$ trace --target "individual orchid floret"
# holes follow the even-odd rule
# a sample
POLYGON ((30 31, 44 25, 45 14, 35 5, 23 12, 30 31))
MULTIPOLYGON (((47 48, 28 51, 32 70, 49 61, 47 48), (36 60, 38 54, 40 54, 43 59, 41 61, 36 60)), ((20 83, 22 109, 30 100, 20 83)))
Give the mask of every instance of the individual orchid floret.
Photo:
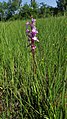
POLYGON ((32 24, 36 25, 34 24, 36 24, 36 19, 33 19, 32 17, 32 24))
POLYGON ((32 30, 32 34, 36 35, 38 32, 34 27, 32 30))
POLYGON ((29 33, 31 31, 28 29, 26 29, 26 33, 29 33))
POLYGON ((36 41, 40 42, 39 41, 36 36, 32 38, 32 40, 36 41))
POLYGON ((29 25, 31 23, 27 22, 26 25, 29 25))
POLYGON ((33 50, 37 47, 35 45, 31 45, 32 50, 33 50))
POLYGON ((26 24, 26 30, 30 24, 28 21, 26 24))

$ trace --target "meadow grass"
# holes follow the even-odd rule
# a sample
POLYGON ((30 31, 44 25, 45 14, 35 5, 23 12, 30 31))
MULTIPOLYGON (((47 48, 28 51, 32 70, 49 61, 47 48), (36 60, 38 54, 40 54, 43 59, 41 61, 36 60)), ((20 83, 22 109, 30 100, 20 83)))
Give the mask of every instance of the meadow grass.
POLYGON ((54 18, 38 19, 36 24, 38 31, 39 31, 38 36, 40 42, 36 44, 35 62, 36 62, 35 68, 35 72, 33 75, 33 70, 32 63, 33 65, 32 55, 28 46, 27 48, 28 43, 27 38, 25 31, 26 29, 25 27, 26 21, 21 20, 23 21, 17 20, 19 21, 4 22, 0 22, 0 119, 66 119, 67 100, 66 83, 67 75, 66 60, 67 34, 67 21, 66 17, 57 17, 59 18, 54 18))

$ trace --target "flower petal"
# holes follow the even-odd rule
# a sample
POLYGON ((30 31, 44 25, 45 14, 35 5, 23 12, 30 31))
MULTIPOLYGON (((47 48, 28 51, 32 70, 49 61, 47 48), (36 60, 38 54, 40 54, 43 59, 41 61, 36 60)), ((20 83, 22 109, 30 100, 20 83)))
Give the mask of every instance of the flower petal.
POLYGON ((31 23, 27 22, 26 21, 26 25, 29 25, 31 23))
POLYGON ((26 29, 26 33, 29 33, 31 31, 28 29, 26 29))
POLYGON ((34 27, 32 30, 32 34, 33 33, 37 34, 38 32, 34 27))
POLYGON ((38 37, 33 37, 32 40, 37 41, 39 42, 40 41, 36 38, 38 37))
POLYGON ((37 22, 35 21, 37 20, 32 18, 32 23, 37 22))
POLYGON ((36 47, 37 46, 31 45, 32 50, 34 50, 36 47))
POLYGON ((26 29, 27 29, 29 24, 31 23, 27 22, 26 25, 26 29))

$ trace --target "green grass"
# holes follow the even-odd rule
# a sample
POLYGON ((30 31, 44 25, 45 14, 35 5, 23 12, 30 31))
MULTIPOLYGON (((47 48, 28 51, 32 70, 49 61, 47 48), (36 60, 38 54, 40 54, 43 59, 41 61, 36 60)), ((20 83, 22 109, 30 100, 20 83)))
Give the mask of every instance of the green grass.
POLYGON ((3 119, 66 119, 67 99, 66 101, 67 96, 66 87, 67 71, 66 66, 66 57, 67 37, 67 21, 66 17, 60 17, 58 18, 38 19, 36 24, 38 31, 39 31, 38 36, 40 42, 36 44, 36 48, 35 61, 36 63, 35 68, 35 72, 33 75, 33 69, 32 65, 33 65, 32 55, 30 52, 30 48, 27 47, 28 43, 27 38, 25 32, 25 25, 26 21, 18 21, 8 22, 4 23, 0 22, 0 118, 3 119))

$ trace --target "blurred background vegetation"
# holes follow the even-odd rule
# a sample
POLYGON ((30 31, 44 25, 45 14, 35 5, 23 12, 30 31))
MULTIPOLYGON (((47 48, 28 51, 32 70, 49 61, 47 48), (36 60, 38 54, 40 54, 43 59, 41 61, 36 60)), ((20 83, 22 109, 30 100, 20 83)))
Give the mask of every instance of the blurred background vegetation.
POLYGON ((57 16, 55 17, 60 16, 64 16, 62 15, 67 16, 67 0, 58 0, 56 1, 57 5, 57 7, 48 6, 48 5, 44 3, 46 2, 37 3, 36 0, 31 0, 30 3, 31 4, 24 3, 26 4, 22 5, 23 1, 21 0, 8 0, 8 2, 2 1, 4 2, 0 2, 0 21, 15 20, 19 19, 23 19, 30 18, 31 15, 33 15, 33 17, 38 18, 43 18, 53 16, 57 16))

